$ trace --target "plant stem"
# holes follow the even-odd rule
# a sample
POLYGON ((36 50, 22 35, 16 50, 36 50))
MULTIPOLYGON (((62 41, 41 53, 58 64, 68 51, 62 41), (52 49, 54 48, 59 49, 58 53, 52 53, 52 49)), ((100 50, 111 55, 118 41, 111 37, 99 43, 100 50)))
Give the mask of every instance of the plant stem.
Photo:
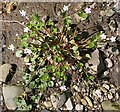
POLYGON ((4 22, 13 23, 17 23, 25 27, 27 27, 25 25, 18 21, 13 20, 9 21, 11 20, 0 20, 0 22, 4 22))

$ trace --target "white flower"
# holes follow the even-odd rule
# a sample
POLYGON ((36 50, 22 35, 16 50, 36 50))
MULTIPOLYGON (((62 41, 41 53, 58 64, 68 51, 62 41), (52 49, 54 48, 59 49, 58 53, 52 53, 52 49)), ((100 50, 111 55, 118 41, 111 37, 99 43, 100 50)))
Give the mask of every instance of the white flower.
POLYGON ((15 35, 18 36, 18 34, 15 35))
POLYGON ((29 29, 27 26, 25 29, 24 27, 24 32, 28 33, 29 29))
POLYGON ((25 47, 24 52, 25 54, 29 54, 29 56, 32 52, 30 49, 26 48, 25 47))
POLYGON ((116 37, 112 36, 110 39, 111 42, 115 42, 116 41, 116 37))
POLYGON ((29 20, 29 17, 27 16, 24 17, 28 20, 29 20))
POLYGON ((3 45, 3 48, 7 47, 5 46, 7 45, 3 45))
POLYGON ((59 88, 63 91, 65 91, 66 90, 66 86, 62 86, 59 88))
POLYGON ((103 33, 101 36, 102 39, 106 39, 106 35, 103 33))
POLYGON ((96 90, 95 93, 95 95, 96 93, 98 97, 101 98, 102 97, 101 94, 102 94, 100 90, 96 90))
POLYGON ((19 11, 22 17, 23 15, 25 18, 26 14, 26 11, 22 10, 21 12, 19 9, 19 11))
POLYGON ((10 50, 14 51, 15 48, 13 44, 10 44, 8 48, 10 50))
POLYGON ((53 82, 55 79, 55 77, 52 77, 53 82))
POLYGON ((86 7, 86 9, 84 11, 89 14, 90 12, 91 14, 91 8, 86 7))
POLYGON ((26 23, 24 22, 20 23, 23 25, 26 23))
POLYGON ((68 6, 66 6, 64 5, 63 9, 64 11, 68 11, 68 6))

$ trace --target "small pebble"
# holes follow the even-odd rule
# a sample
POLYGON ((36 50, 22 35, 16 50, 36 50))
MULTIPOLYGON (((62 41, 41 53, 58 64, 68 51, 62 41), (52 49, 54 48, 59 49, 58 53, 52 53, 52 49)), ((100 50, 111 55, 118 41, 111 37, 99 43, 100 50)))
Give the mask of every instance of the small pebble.
POLYGON ((110 88, 110 86, 106 84, 103 84, 102 87, 106 88, 108 91, 110 88))
POLYGON ((113 63, 111 59, 107 58, 105 60, 105 64, 107 68, 111 68, 113 65, 113 63))
POLYGON ((108 99, 110 99, 110 101, 113 97, 113 96, 110 92, 108 95, 108 99))
POLYGON ((75 110, 83 110, 83 105, 79 104, 78 103, 75 107, 75 110))

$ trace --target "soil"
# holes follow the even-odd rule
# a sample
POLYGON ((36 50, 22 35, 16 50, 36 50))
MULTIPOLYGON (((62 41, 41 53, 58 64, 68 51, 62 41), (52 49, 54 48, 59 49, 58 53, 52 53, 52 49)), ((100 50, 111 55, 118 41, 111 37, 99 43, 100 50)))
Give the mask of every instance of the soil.
MULTIPOLYGON (((13 44, 15 47, 15 52, 19 47, 18 42, 18 38, 16 35, 16 34, 21 35, 23 31, 23 26, 19 25, 21 24, 13 23, 11 22, 10 24, 9 22, 5 23, 3 21, 2 26, 2 45, 6 45, 6 47, 4 47, 2 53, 3 59, 3 63, 9 63, 17 65, 17 69, 15 74, 10 83, 14 84, 21 80, 22 75, 21 72, 20 73, 22 67, 24 67, 24 64, 21 59, 16 58, 15 53, 6 48, 8 48, 9 44, 13 44)), ((9 21, 15 20, 20 22, 24 22, 27 20, 24 18, 20 16, 19 10, 24 10, 26 11, 28 16, 36 13, 40 15, 42 19, 45 15, 50 16, 50 18, 54 19, 58 19, 56 14, 62 9, 63 5, 66 5, 70 3, 40 3, 30 2, 28 3, 20 3, 18 4, 16 9, 10 13, 2 13, 2 19, 5 20, 11 20, 9 21)), ((106 31, 105 32, 109 35, 107 36, 116 35, 115 33, 111 32, 108 26, 108 22, 110 18, 109 17, 104 17, 103 22, 99 22, 99 13, 102 9, 106 8, 102 6, 102 3, 97 3, 95 9, 93 9, 92 13, 89 18, 88 21, 82 22, 78 25, 80 27, 80 31, 82 31, 87 28, 88 30, 89 35, 95 34, 94 33, 97 31, 101 30, 101 29, 103 26, 108 27, 106 31)), ((71 3, 71 8, 69 12, 70 16, 71 15, 79 9, 79 7, 84 3, 71 3)), ((111 18, 114 18, 117 22, 118 20, 118 14, 116 13, 111 18)), ((115 77, 114 73, 116 72, 114 72, 111 77, 114 78, 114 82, 116 82, 115 80, 118 79, 118 78, 117 74, 115 77)), ((78 20, 73 15, 72 17, 76 19, 73 19, 73 22, 75 22, 78 20)))

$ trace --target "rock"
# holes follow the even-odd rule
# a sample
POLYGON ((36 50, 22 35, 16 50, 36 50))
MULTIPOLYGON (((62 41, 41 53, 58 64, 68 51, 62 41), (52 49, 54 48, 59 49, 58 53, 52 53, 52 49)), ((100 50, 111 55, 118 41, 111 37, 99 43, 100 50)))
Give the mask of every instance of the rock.
POLYGON ((81 92, 80 87, 79 87, 76 85, 73 86, 73 87, 77 92, 81 92))
POLYGON ((10 110, 15 110, 17 108, 16 104, 14 100, 14 98, 18 96, 22 93, 23 89, 23 88, 19 86, 15 86, 5 85, 4 83, 3 88, 3 94, 5 102, 6 107, 10 110))
POLYGON ((113 107, 111 102, 109 101, 103 101, 102 104, 103 109, 107 111, 113 110, 111 111, 118 110, 113 107))
POLYGON ((0 102, 4 101, 3 100, 3 96, 1 94, 0 96, 0 102))
POLYGON ((81 98, 81 102, 85 107, 87 104, 86 100, 82 99, 81 98))
POLYGON ((111 59, 107 58, 105 60, 105 64, 107 68, 111 68, 113 65, 113 63, 111 59))
POLYGON ((61 94, 53 93, 55 94, 51 94, 50 98, 53 106, 55 108, 59 108, 65 103, 66 99, 66 95, 64 93, 60 95, 61 94))
MULTIPOLYGON (((91 54, 91 58, 92 59, 88 60, 88 64, 92 66, 89 67, 93 70, 92 71, 95 71, 91 74, 95 74, 99 73, 105 69, 104 63, 103 62, 102 57, 98 49, 97 49, 91 54)), ((91 71, 90 69, 89 73, 91 73, 91 71)))
POLYGON ((88 104, 91 108, 93 108, 93 104, 91 100, 88 96, 85 96, 85 98, 88 104))
POLYGON ((99 87, 101 88, 99 89, 105 93, 107 93, 107 89, 103 87, 99 87))
POLYGON ((114 32, 116 30, 117 26, 116 25, 116 21, 115 20, 111 20, 109 24, 110 29, 114 32))
POLYGON ((108 99, 110 99, 110 101, 113 97, 112 93, 109 93, 108 95, 108 99))
POLYGON ((80 111, 78 110, 83 110, 83 105, 79 104, 78 103, 75 107, 75 110, 80 111))
POLYGON ((73 108, 73 104, 71 98, 68 98, 68 99, 65 104, 67 109, 68 110, 72 110, 73 108))
POLYGON ((48 111, 47 109, 42 109, 41 112, 50 112, 52 111, 48 111))
POLYGON ((42 104, 44 104, 46 108, 48 108, 52 107, 52 103, 50 101, 46 101, 42 104))
POLYGON ((115 2, 114 7, 117 12, 120 13, 120 2, 115 2))
POLYGON ((117 91, 115 95, 115 96, 117 100, 119 99, 119 95, 117 91))
POLYGON ((109 16, 109 17, 113 15, 113 14, 116 12, 111 9, 106 9, 108 10, 102 11, 101 10, 100 15, 103 16, 109 16))
POLYGON ((100 14, 101 16, 105 16, 106 14, 106 12, 105 11, 101 11, 100 14))
POLYGON ((0 80, 1 82, 5 82, 7 77, 9 74, 10 69, 12 68, 11 64, 4 64, 0 66, 0 80))
POLYGON ((110 88, 111 87, 107 84, 103 84, 102 87, 106 88, 108 91, 110 88))
POLYGON ((103 75, 106 76, 109 74, 109 71, 105 71, 103 75))
POLYGON ((110 16, 109 17, 113 15, 113 14, 116 12, 111 9, 107 9, 106 11, 105 9, 106 15, 106 16, 110 16))
POLYGON ((75 19, 78 23, 80 20, 80 16, 79 15, 75 13, 74 16, 75 19))
POLYGON ((109 51, 109 53, 116 55, 116 56, 119 55, 119 50, 115 47, 111 47, 106 50, 109 51))

